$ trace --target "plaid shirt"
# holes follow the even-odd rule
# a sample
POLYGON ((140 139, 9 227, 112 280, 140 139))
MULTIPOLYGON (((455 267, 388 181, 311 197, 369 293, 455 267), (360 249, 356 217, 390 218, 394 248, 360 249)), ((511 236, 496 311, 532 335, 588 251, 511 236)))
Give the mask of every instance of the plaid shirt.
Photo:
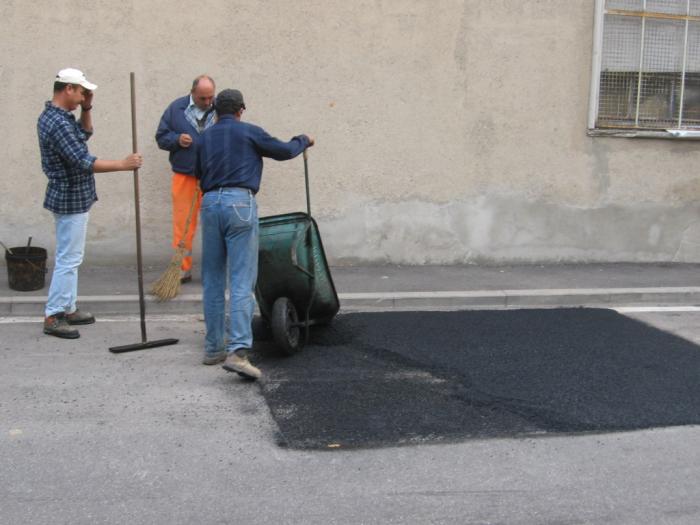
POLYGON ((93 133, 83 129, 72 113, 57 107, 47 100, 44 110, 39 117, 37 127, 41 156, 42 168, 48 179, 44 207, 57 214, 73 214, 87 212, 97 199, 93 167, 96 157, 89 154, 86 142, 93 133))

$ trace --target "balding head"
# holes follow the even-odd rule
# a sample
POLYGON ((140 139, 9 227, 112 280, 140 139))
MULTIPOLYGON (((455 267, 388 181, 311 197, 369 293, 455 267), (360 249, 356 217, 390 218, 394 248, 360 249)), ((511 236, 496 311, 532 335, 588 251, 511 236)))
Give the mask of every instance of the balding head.
POLYGON ((192 98, 196 106, 201 109, 205 110, 211 107, 215 94, 215 83, 213 79, 207 75, 200 75, 193 80, 191 92, 192 98))

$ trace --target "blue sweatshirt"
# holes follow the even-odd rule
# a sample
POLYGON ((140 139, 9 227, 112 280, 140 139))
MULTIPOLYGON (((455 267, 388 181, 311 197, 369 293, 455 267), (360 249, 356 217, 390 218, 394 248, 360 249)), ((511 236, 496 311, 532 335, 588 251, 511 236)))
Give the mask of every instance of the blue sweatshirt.
POLYGON ((194 171, 196 156, 196 145, 202 137, 194 126, 185 118, 185 109, 189 106, 190 94, 177 99, 170 104, 162 115, 155 137, 159 148, 170 152, 169 159, 173 172, 190 175, 194 175, 194 171), (179 144, 179 136, 183 133, 189 134, 194 142, 187 148, 182 148, 179 144))
POLYGON ((252 124, 239 121, 232 115, 221 115, 217 123, 210 127, 202 134, 198 143, 195 173, 199 181, 203 193, 222 187, 238 187, 250 189, 255 193, 259 191, 263 165, 263 156, 278 160, 287 160, 295 157, 304 151, 310 143, 307 135, 300 135, 293 138, 288 142, 283 142, 271 136, 261 128, 252 124))

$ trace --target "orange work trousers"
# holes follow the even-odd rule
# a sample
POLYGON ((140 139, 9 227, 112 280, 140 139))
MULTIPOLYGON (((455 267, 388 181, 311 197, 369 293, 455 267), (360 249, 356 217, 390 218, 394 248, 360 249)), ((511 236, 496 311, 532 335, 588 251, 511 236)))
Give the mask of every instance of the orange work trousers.
POLYGON ((186 271, 190 271, 192 267, 192 245, 197 225, 201 199, 201 193, 196 200, 189 226, 185 235, 185 228, 187 220, 193 200, 197 191, 197 179, 193 176, 173 172, 172 183, 173 223, 173 238, 172 245, 175 250, 178 246, 180 241, 184 239, 184 244, 186 251, 186 255, 182 261, 181 270, 186 271))

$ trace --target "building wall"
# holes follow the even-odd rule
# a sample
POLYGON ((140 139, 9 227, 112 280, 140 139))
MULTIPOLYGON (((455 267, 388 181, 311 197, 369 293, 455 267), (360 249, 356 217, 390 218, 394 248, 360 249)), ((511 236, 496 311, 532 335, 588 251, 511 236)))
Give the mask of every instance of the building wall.
MULTIPOLYGON (((592 138, 586 135, 594 14, 593 0, 276 0, 145 1, 78 0, 25 2, 6 0, 0 5, 0 16, 9 30, 0 34, 0 75, 5 95, 2 107, 6 161, 0 181, 0 241, 21 246, 31 234, 35 243, 53 250, 53 220, 42 206, 45 178, 41 171, 35 128, 44 101, 50 98, 54 74, 64 66, 80 67, 99 86, 94 101, 95 134, 89 148, 100 158, 120 158, 131 152, 129 71, 136 72, 139 146, 146 160, 140 174, 144 256, 147 263, 165 263, 170 255, 169 167, 166 152, 158 150, 153 137, 161 112, 171 100, 188 92, 192 78, 203 72, 215 77, 218 88, 235 87, 244 93, 248 108, 243 117, 285 140, 301 132, 315 136, 318 144, 309 151, 312 213, 319 223, 328 257, 334 264, 371 263, 431 264, 480 262, 601 261, 700 261, 699 182, 694 169, 700 160, 699 143, 649 139, 592 138)), ((135 254, 133 185, 131 173, 96 174, 100 200, 92 210, 86 259, 94 264, 132 262, 135 254)), ((284 163, 266 161, 259 202, 262 215, 305 209, 303 164, 300 158, 284 163)))

